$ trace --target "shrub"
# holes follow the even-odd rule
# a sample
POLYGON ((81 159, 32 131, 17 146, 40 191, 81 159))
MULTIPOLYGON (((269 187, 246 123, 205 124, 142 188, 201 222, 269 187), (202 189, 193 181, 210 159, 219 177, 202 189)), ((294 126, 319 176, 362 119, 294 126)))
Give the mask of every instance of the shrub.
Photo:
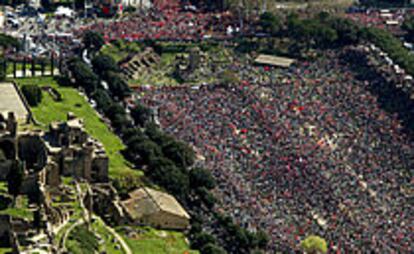
POLYGON ((22 88, 22 92, 26 99, 26 100, 30 106, 36 106, 41 102, 42 98, 42 92, 40 88, 38 86, 34 85, 24 85, 22 88))
POLYGON ((144 126, 150 119, 152 114, 151 109, 147 108, 140 104, 137 104, 137 106, 131 110, 131 116, 136 124, 140 126, 144 126))
POLYGON ((218 246, 211 243, 204 246, 203 247, 200 252, 202 253, 200 254, 226 254, 227 252, 225 250, 218 246))
POLYGON ((215 238, 211 235, 207 233, 203 232, 202 232, 194 235, 191 245, 192 248, 195 249, 200 249, 204 246, 208 244, 216 244, 216 242, 215 238))
POLYGON ((215 180, 211 174, 212 173, 208 170, 203 168, 193 168, 189 173, 190 181, 190 185, 193 189, 194 188, 204 187, 208 189, 213 189, 215 186, 215 180))
POLYGON ((301 246, 304 251, 309 254, 320 254, 327 253, 327 244, 325 240, 319 236, 311 235, 301 242, 301 246))

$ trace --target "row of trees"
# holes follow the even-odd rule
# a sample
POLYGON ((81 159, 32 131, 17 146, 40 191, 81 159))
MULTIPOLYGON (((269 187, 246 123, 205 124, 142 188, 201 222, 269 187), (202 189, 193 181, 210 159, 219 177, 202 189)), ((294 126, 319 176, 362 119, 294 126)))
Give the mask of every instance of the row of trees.
POLYGON ((408 74, 414 75, 414 55, 404 47, 401 41, 389 32, 385 30, 376 28, 369 27, 371 28, 366 28, 362 29, 362 32, 364 40, 369 41, 373 43, 379 47, 390 56, 393 61, 401 66, 408 74))
MULTIPOLYGON (((409 73, 414 75, 414 55, 409 52, 403 45, 402 41, 386 30, 370 27, 360 27, 351 20, 329 16, 326 12, 322 12, 312 18, 301 19, 295 14, 291 14, 284 20, 272 13, 265 13, 260 16, 260 24, 266 32, 273 36, 278 35, 285 36, 294 40, 295 47, 292 52, 299 52, 296 47, 303 49, 318 48, 322 49, 340 47, 353 44, 364 41, 373 43, 389 54, 392 59, 409 73)), ((407 33, 407 40, 414 41, 414 18, 412 17, 407 19, 403 26, 407 33)))

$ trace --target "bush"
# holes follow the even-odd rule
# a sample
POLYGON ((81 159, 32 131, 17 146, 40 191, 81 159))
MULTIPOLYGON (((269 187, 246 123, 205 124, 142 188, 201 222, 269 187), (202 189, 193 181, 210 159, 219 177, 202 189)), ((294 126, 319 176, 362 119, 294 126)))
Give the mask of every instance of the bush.
POLYGON ((40 88, 36 85, 24 85, 22 88, 22 92, 26 99, 26 100, 30 106, 36 106, 41 102, 42 98, 42 92, 40 88))
POLYGON ((195 154, 193 150, 190 146, 183 142, 174 140, 162 145, 162 149, 163 153, 167 158, 171 160, 179 167, 181 167, 185 169, 190 166, 195 162, 195 154))
POLYGON ((216 239, 211 235, 207 233, 203 232, 195 234, 191 243, 191 247, 194 249, 200 249, 204 246, 208 244, 216 244, 216 239))
POLYGON ((80 59, 78 58, 74 58, 69 61, 68 66, 75 80, 77 85, 82 86, 88 95, 89 95, 93 93, 97 87, 99 82, 99 78, 98 77, 89 66, 80 59))
POLYGON ((88 50, 95 51, 95 52, 99 51, 102 46, 103 46, 105 42, 101 34, 98 33, 93 31, 86 31, 83 35, 83 43, 88 50))
POLYGON ((195 168, 191 170, 190 170, 189 174, 190 180, 190 184, 191 188, 195 188, 204 187, 210 190, 214 188, 216 183, 215 184, 215 180, 211 174, 212 173, 208 170, 203 168, 195 168))
POLYGON ((109 91, 111 92, 112 96, 119 100, 123 100, 126 97, 130 95, 132 91, 125 80, 123 80, 119 74, 113 72, 109 72, 104 75, 108 84, 109 91))
POLYGON ((301 246, 304 251, 309 254, 320 254, 327 253, 327 245, 326 241, 322 238, 318 236, 311 235, 301 242, 301 246))
POLYGON ((281 27, 281 22, 279 18, 280 17, 278 17, 272 13, 268 12, 264 12, 260 17, 260 25, 263 29, 266 32, 272 35, 274 35, 278 33, 281 27))
POLYGON ((152 141, 148 139, 144 139, 140 138, 138 139, 134 139, 128 143, 127 153, 129 158, 135 163, 138 164, 148 164, 152 158, 154 158, 158 157, 162 155, 161 149, 157 144, 152 141))
POLYGON ((225 250, 218 246, 210 243, 206 245, 200 250, 201 254, 226 254, 227 252, 225 250))
POLYGON ((119 72, 119 68, 117 64, 114 59, 110 56, 105 54, 99 54, 92 59, 92 63, 93 69, 96 74, 100 76, 104 76, 109 72, 119 72))
POLYGON ((134 121, 136 125, 143 126, 149 121, 152 114, 151 109, 147 108, 140 104, 137 104, 137 106, 131 110, 131 116, 134 121))
POLYGON ((106 112, 113 103, 112 99, 105 90, 104 90, 100 88, 96 90, 92 96, 92 97, 95 101, 97 104, 97 108, 103 112, 106 112))
POLYGON ((174 162, 162 157, 157 158, 153 158, 150 162, 150 168, 148 173, 150 177, 155 183, 160 185, 164 187, 167 191, 174 195, 181 200, 186 200, 188 195, 189 187, 189 183, 188 176, 180 169, 175 166, 174 162))
POLYGON ((6 69, 8 68, 4 68, 6 61, 4 58, 0 57, 0 81, 1 81, 5 80, 7 73, 6 69))
POLYGON ((212 209, 217 201, 213 194, 210 191, 203 187, 199 187, 201 188, 197 188, 196 193, 197 191, 197 195, 201 198, 200 199, 208 209, 212 209))

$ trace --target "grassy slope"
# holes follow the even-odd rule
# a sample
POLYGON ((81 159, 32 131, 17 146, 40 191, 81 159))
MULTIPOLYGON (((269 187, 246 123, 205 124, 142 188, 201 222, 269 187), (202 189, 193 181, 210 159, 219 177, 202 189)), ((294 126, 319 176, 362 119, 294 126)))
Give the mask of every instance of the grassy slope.
POLYGON ((10 248, 0 248, 0 254, 7 254, 12 253, 12 249, 10 248))
POLYGON ((41 104, 32 108, 33 113, 37 121, 44 125, 42 128, 47 128, 48 124, 54 121, 65 121, 66 119, 67 112, 72 112, 77 116, 84 119, 86 129, 89 134, 103 143, 110 160, 110 168, 109 173, 112 178, 118 178, 129 177, 134 178, 138 183, 138 178, 142 176, 142 172, 134 170, 130 166, 120 153, 120 152, 124 147, 121 141, 99 118, 95 111, 79 93, 76 89, 69 87, 59 87, 55 81, 51 78, 27 78, 16 80, 19 85, 30 84, 36 84, 40 86, 48 85, 54 87, 60 92, 63 97, 63 102, 55 102, 48 93, 43 92, 43 98, 41 104))
POLYGON ((120 234, 126 241, 134 253, 157 254, 167 253, 170 254, 182 254, 186 253, 190 254, 195 254, 199 253, 198 251, 190 250, 187 243, 186 243, 184 234, 177 232, 158 230, 146 227, 136 227, 146 232, 144 233, 140 233, 134 238, 129 238, 126 234, 121 228, 117 230, 120 234))

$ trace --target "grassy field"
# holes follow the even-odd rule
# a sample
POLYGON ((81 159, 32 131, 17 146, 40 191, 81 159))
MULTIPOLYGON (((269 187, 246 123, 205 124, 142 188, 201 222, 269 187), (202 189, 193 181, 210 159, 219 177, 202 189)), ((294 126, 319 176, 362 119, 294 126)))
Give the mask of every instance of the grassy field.
POLYGON ((84 120, 86 131, 93 137, 103 143, 110 160, 110 166, 109 173, 111 178, 126 182, 126 184, 132 184, 136 185, 140 184, 140 179, 143 174, 141 171, 134 170, 131 166, 120 153, 124 146, 119 138, 102 122, 94 109, 90 105, 83 96, 80 95, 77 90, 71 87, 60 87, 52 77, 43 77, 41 78, 27 78, 15 80, 20 86, 26 84, 35 84, 41 86, 50 86, 56 88, 63 98, 61 102, 54 101, 50 94, 44 91, 42 92, 43 96, 42 102, 37 106, 32 108, 35 119, 42 124, 41 128, 47 129, 49 124, 55 121, 65 121, 68 112, 72 112, 78 117, 84 120))
POLYGON ((198 251, 190 250, 189 246, 185 240, 184 234, 178 232, 159 230, 147 227, 134 227, 139 233, 132 238, 128 236, 124 229, 120 228, 117 229, 118 233, 124 238, 134 253, 157 254, 198 254, 198 251))
POLYGON ((95 231, 98 234, 102 237, 102 241, 100 245, 100 253, 119 254, 123 254, 125 253, 122 248, 117 249, 115 246, 119 243, 114 243, 114 236, 105 228, 103 220, 97 219, 93 222, 92 227, 95 231))
POLYGON ((12 253, 12 249, 10 248, 0 248, 0 254, 7 254, 12 253))

